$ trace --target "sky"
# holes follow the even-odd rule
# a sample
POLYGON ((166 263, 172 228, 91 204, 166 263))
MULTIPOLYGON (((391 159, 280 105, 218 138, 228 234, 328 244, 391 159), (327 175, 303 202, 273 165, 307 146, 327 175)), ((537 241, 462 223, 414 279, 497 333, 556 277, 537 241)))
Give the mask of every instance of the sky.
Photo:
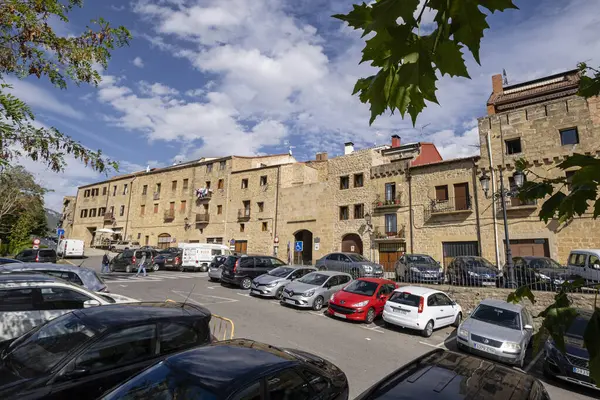
MULTIPOLYGON (((485 103, 491 92, 491 76, 506 70, 510 85, 574 68, 580 60, 600 65, 600 2, 589 0, 561 0, 515 1, 520 9, 491 15, 481 49, 481 65, 476 64, 470 55, 466 55, 471 79, 443 77, 438 83, 438 104, 429 104, 414 127, 408 116, 404 121, 399 114, 381 116, 369 127, 369 107, 351 95, 355 80, 372 74, 371 66, 358 64, 364 42, 359 33, 332 18, 332 14, 349 12, 354 2, 343 0, 86 0, 83 9, 71 12, 69 24, 51 21, 58 34, 67 35, 81 33, 90 20, 101 16, 113 24, 126 26, 134 35, 130 46, 115 50, 99 87, 69 85, 68 90, 61 90, 42 80, 7 78, 15 94, 33 108, 38 124, 53 126, 92 149, 99 149, 120 164, 120 174, 206 157, 284 153, 291 149, 298 160, 314 159, 316 152, 327 151, 331 157, 342 154, 344 142, 351 141, 359 148, 390 143, 392 134, 400 135, 403 143, 419 141, 434 142, 445 159, 478 154, 477 118, 485 115, 485 103)), ((63 173, 57 174, 30 160, 20 160, 42 183, 54 190, 45 197, 48 209, 60 210, 63 196, 76 194, 78 186, 106 178, 68 157, 68 166, 63 173)), ((433 15, 426 13, 426 21, 432 21, 433 15)))

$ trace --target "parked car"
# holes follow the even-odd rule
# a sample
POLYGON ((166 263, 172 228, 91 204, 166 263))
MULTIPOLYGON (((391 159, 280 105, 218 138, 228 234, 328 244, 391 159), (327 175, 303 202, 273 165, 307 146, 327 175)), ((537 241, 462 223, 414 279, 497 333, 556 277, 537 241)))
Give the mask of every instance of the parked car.
POLYGON ((109 248, 109 249, 114 252, 121 252, 125 250, 132 250, 139 249, 141 246, 139 242, 137 241, 118 241, 111 244, 109 248))
POLYGON ((395 282, 388 280, 377 278, 360 278, 347 285, 341 290, 333 294, 329 300, 328 315, 344 319, 363 321, 369 324, 373 322, 376 317, 382 314, 386 302, 391 294, 398 286, 395 282))
POLYGON ((210 281, 220 281, 222 272, 222 264, 226 261, 228 256, 224 255, 218 255, 214 257, 209 266, 208 272, 208 276, 210 281))
POLYGON ((293 281, 303 277, 307 274, 315 271, 315 269, 311 267, 301 266, 280 266, 256 278, 252 281, 251 294, 266 297, 273 297, 277 299, 281 299, 283 292, 285 286, 293 281))
POLYGON ((49 275, 32 273, 6 273, 0 275, 0 342, 19 336, 36 326, 73 310, 117 303, 135 302, 138 300, 115 294, 92 292, 81 286, 75 285, 49 275))
POLYGON ((57 255, 55 249, 25 249, 18 253, 15 257, 16 260, 23 262, 48 263, 56 263, 57 259, 57 255))
POLYGON ((182 250, 175 252, 169 249, 158 252, 153 261, 153 270, 156 271, 158 270, 173 269, 180 271, 184 271, 182 263, 182 250))
POLYGON ((499 271, 496 267, 483 257, 471 256, 457 256, 448 265, 446 274, 449 284, 467 286, 496 286, 499 275, 499 271))
POLYGON ((109 266, 111 272, 122 271, 127 272, 125 273, 137 272, 139 262, 145 253, 146 256, 146 269, 149 271, 157 271, 159 267, 154 265, 154 259, 159 253, 155 250, 133 250, 129 249, 120 253, 111 260, 109 266))
POLYGON ((0 398, 96 399, 104 392, 172 353, 205 344, 211 341, 209 322, 212 314, 206 309, 192 304, 168 303, 139 303, 134 305, 114 305, 78 310, 55 319, 29 332, 5 346, 1 353, 0 376, 0 398))
POLYGON ((527 309, 522 304, 514 304, 499 300, 491 299, 485 299, 478 305, 468 318, 463 321, 457 332, 457 345, 460 350, 473 352, 485 357, 523 367, 527 349, 533 336, 533 318, 527 309))
POLYGON ((84 257, 85 253, 85 244, 83 240, 73 239, 61 239, 58 244, 56 248, 57 254, 62 257, 84 257))
POLYGON ((327 305, 332 294, 340 290, 352 280, 352 276, 346 273, 333 271, 317 271, 308 274, 301 278, 285 286, 281 300, 281 304, 287 304, 305 308, 311 308, 316 311, 321 310, 324 305, 327 305))
POLYGON ((383 277, 384 273, 383 267, 379 264, 371 262, 361 255, 356 253, 331 253, 316 261, 315 265, 317 269, 322 271, 326 270, 343 272, 351 274, 353 278, 364 277, 383 277))
POLYGON ((277 267, 285 265, 286 263, 274 257, 255 255, 250 255, 246 256, 228 256, 227 260, 223 263, 222 268, 221 283, 230 284, 238 286, 246 290, 250 289, 252 284, 253 279, 268 272, 277 267))
POLYGON ((420 330, 423 337, 430 337, 435 329, 450 325, 457 327, 461 324, 463 314, 461 306, 454 301, 450 299, 448 295, 443 292, 437 290, 424 287, 414 286, 405 286, 399 288, 394 291, 385 304, 383 314, 383 320, 387 323, 405 328, 420 330))
POLYGON ((570 274, 582 277, 587 281, 592 282, 600 282, 600 249, 587 249, 583 250, 572 250, 569 255, 567 268, 570 274))
POLYGON ((439 400, 470 399, 502 400, 506 399, 515 400, 550 400, 548 393, 541 382, 532 376, 519 371, 465 354, 460 354, 442 349, 435 349, 401 367, 387 376, 357 397, 356 400, 400 399, 409 400, 435 399, 439 400))
POLYGON ((395 269, 396 279, 397 281, 401 280, 406 282, 429 283, 444 284, 444 273, 440 263, 436 261, 430 256, 423 254, 405 254, 396 262, 395 269))
MULTIPOLYGON (((553 259, 547 257, 526 256, 522 257, 513 257, 514 275, 517 287, 528 285, 532 288, 538 290, 555 290, 561 286, 564 282, 573 279, 567 268, 561 265, 553 259)), ((507 285, 510 274, 506 264, 503 269, 502 275, 499 279, 499 287, 507 287, 507 285)))
POLYGON ((22 263, 18 264, 0 265, 0 272, 23 272, 32 271, 38 273, 48 274, 74 284, 85 287, 89 290, 97 292, 108 292, 107 286, 94 270, 84 267, 80 267, 69 265, 45 263, 41 264, 37 263, 22 263))
POLYGON ((583 338, 588 324, 592 316, 592 310, 577 309, 578 314, 573 321, 567 330, 564 336, 565 346, 565 353, 560 351, 554 341, 550 337, 546 342, 544 348, 545 352, 544 367, 543 366, 544 375, 551 378, 555 378, 590 388, 598 389, 598 386, 590 379, 589 364, 590 359, 588 351, 583 345, 583 338))
POLYGON ((319 399, 346 400, 349 394, 349 387, 346 375, 335 365, 315 355, 297 350, 283 349, 246 339, 236 339, 211 344, 173 355, 144 371, 103 396, 103 400, 155 398, 168 399, 186 398, 191 399, 296 399, 315 400, 319 399))
POLYGON ((0 265, 11 264, 16 264, 21 263, 23 262, 12 258, 10 258, 0 257, 0 265))

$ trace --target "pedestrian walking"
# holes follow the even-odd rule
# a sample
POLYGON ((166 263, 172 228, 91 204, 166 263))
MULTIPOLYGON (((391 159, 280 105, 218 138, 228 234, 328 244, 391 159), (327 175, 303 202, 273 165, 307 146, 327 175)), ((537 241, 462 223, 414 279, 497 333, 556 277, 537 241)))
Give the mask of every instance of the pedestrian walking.
POLYGON ((106 251, 102 259, 102 264, 101 273, 108 273, 110 272, 110 268, 109 267, 110 261, 108 253, 108 251, 106 251))
POLYGON ((136 274, 136 277, 138 277, 141 271, 142 273, 143 271, 143 277, 147 276, 146 267, 145 269, 146 257, 146 253, 144 252, 142 256, 138 265, 138 270, 136 274))

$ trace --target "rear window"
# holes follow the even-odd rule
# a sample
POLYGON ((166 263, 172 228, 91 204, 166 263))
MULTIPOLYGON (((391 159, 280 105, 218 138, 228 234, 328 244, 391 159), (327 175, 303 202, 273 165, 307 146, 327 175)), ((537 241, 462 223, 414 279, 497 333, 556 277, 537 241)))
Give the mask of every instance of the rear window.
POLYGON ((54 257, 56 254, 54 250, 40 250, 39 253, 40 256, 43 257, 54 257))
POLYGON ((388 301, 393 302, 399 304, 415 307, 419 307, 419 304, 422 297, 406 292, 394 292, 390 297, 388 301))
POLYGON ((30 257, 34 255, 34 250, 25 250, 20 253, 20 256, 25 257, 30 257))
POLYGON ((227 266, 228 267, 233 267, 235 264, 238 258, 239 257, 229 256, 225 261, 223 265, 227 266))
POLYGON ((135 253, 131 250, 126 250, 122 253, 122 257, 125 258, 129 258, 133 256, 134 254, 135 253))

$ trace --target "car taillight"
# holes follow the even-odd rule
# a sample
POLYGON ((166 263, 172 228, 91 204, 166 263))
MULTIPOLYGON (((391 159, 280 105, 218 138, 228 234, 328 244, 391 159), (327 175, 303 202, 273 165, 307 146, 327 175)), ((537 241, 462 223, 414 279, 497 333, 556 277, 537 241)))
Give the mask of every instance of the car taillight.
POLYGON ((37 254, 35 260, 35 262, 39 262, 39 254, 37 254))
POLYGON ((174 260, 175 264, 179 264, 180 262, 180 258, 179 257, 175 257, 175 262, 174 260))
POLYGON ((132 257, 132 263, 136 264, 134 263, 136 263, 136 259, 135 255, 133 256, 132 257))
POLYGON ((235 273, 237 269, 239 266, 241 260, 239 259, 238 259, 235 264, 234 267, 233 272, 235 273))
POLYGON ((420 297, 419 302, 418 313, 422 313, 424 308, 424 298, 422 297, 420 297))

